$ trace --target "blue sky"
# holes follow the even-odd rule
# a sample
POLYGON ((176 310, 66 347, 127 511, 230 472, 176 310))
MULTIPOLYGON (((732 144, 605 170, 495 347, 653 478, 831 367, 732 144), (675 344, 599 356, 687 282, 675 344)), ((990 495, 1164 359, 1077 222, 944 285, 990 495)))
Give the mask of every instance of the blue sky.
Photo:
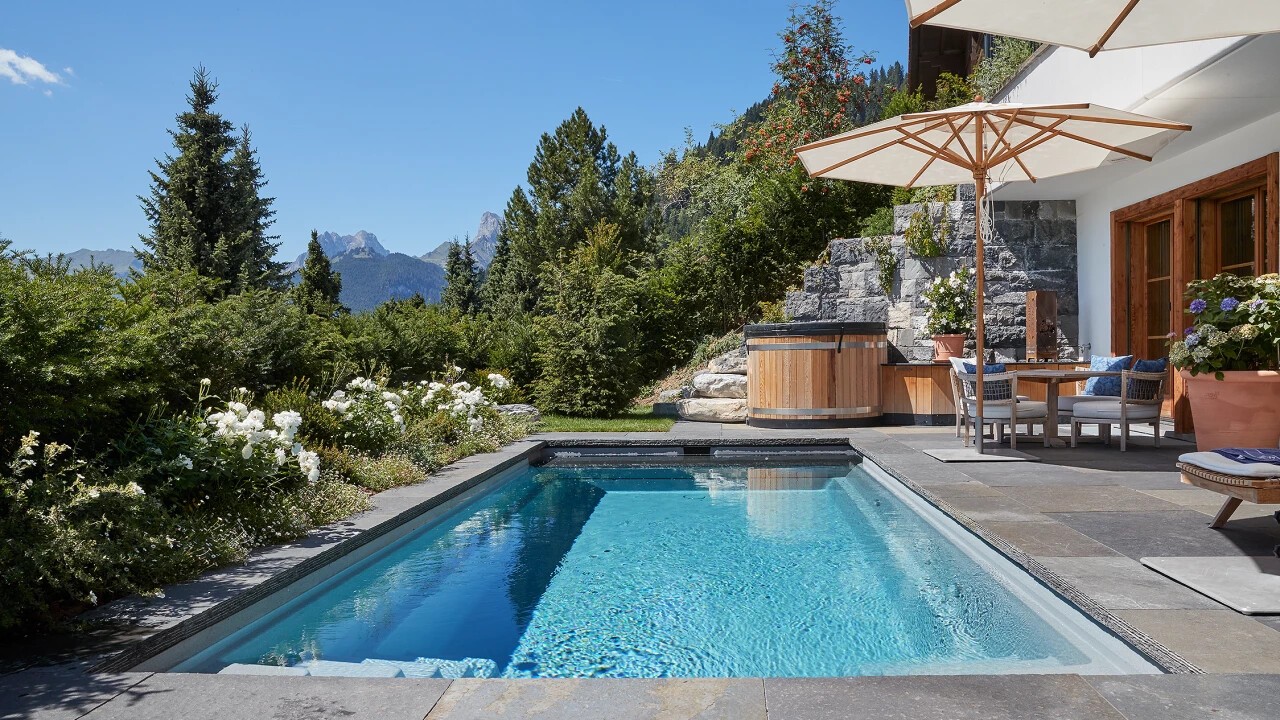
MULTIPOLYGON (((45 252, 132 247, 146 226, 135 196, 146 192, 151 161, 169 150, 167 131, 181 108, 192 67, 202 62, 222 84, 219 108, 234 124, 250 124, 276 206, 284 256, 303 251, 311 227, 345 233, 368 229, 393 250, 420 255, 453 236, 473 232, 483 210, 501 213, 515 184, 522 183, 537 140, 580 104, 624 151, 635 150, 646 165, 682 142, 685 126, 701 141, 714 126, 763 97, 773 82, 769 65, 788 12, 789 0, 652 0, 622 3, 600 1, 340 2, 70 2, 44 1, 0 4, 0 234, 20 247, 45 252)), ((906 60, 905 6, 898 0, 842 0, 837 4, 848 38, 858 50, 875 51, 884 64, 906 60)))

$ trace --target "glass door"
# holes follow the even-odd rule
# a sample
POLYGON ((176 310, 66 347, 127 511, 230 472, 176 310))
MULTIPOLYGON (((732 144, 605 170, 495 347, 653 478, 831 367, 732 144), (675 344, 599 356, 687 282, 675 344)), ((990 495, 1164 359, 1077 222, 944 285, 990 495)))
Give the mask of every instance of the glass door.
POLYGON ((1142 330, 1134 335, 1141 341, 1144 358, 1158 358, 1166 355, 1167 336, 1171 329, 1173 306, 1172 257, 1172 217, 1166 217, 1145 223, 1142 227, 1143 249, 1143 260, 1139 299, 1143 304, 1142 312, 1135 314, 1135 318, 1142 330))

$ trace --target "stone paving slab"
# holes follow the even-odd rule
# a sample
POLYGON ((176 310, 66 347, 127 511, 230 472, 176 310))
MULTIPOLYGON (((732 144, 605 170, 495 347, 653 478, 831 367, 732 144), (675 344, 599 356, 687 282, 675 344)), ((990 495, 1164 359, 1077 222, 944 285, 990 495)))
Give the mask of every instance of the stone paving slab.
POLYGON ((1209 673, 1280 673, 1280 631, 1229 609, 1222 608, 1214 610, 1175 609, 1171 610, 1115 610, 1116 614, 1154 639, 1209 673))
POLYGON ((1045 522, 1046 518, 1039 512, 1002 494, 1001 496, 991 496, 973 495, 953 497, 948 500, 949 504, 972 519, 984 525, 993 522, 1045 522))
POLYGON ((1033 718, 1052 718, 1056 720, 1124 720, 1123 716, 1078 675, 1023 675, 1018 676, 937 676, 813 679, 765 679, 765 691, 769 720, 1029 720, 1033 718))
POLYGON ((605 718, 612 720, 765 720, 764 681, 757 679, 672 679, 654 680, 624 679, 460 680, 454 681, 429 714, 426 720, 563 720, 605 718))
POLYGON ((1181 509, 1178 505, 1132 489, 1114 486, 1062 486, 1010 487, 1003 488, 1004 494, 1040 512, 1102 512, 1131 511, 1150 512, 1175 511, 1181 509))
POLYGON ((0 720, 22 719, 27 720, 69 720, 80 717, 129 690, 150 677, 152 673, 125 673, 85 675, 80 667, 37 668, 0 676, 0 720))
POLYGON ((1156 572, 1150 570, 1135 560, 1121 556, 1106 557, 1039 557, 1042 563, 1107 609, 1221 609, 1221 605, 1213 600, 1186 588, 1156 572))
POLYGON ((1120 553, 1065 525, 1054 522, 983 522, 983 526, 999 535, 1033 557, 1073 557, 1116 556, 1120 553))
POLYGON ((283 677, 157 673, 84 716, 89 720, 304 720, 312 718, 340 718, 344 720, 423 720, 450 684, 448 679, 378 679, 283 677))
POLYGON ((1215 556, 1211 557, 1176 557, 1142 558, 1143 564, 1179 583, 1186 586, 1239 612, 1249 614, 1280 614, 1280 559, 1274 556, 1225 558, 1215 556))
POLYGON ((1086 677, 1086 681, 1129 720, 1204 720, 1211 717, 1217 720, 1272 720, 1280 716, 1280 676, 1257 675, 1086 677))
POLYGON ((1132 558, 1154 557, 1219 555, 1228 556, 1258 556, 1271 554, 1276 544, 1280 543, 1280 531, 1275 528, 1276 523, 1265 518, 1234 520, 1222 529, 1215 530, 1208 527, 1209 521, 1203 514, 1184 509, 1170 512, 1104 512, 1049 513, 1049 517, 1065 524, 1132 558))

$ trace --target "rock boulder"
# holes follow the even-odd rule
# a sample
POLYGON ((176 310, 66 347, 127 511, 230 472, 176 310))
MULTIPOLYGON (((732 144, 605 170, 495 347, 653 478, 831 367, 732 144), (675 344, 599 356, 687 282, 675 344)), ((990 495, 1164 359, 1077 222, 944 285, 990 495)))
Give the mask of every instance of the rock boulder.
POLYGON ((745 347, 740 347, 712 359, 708 364, 709 372, 717 374, 732 374, 745 376, 747 372, 747 353, 745 347))
POLYGON ((526 404, 507 404, 497 406, 497 411, 503 414, 526 418, 534 422, 541 421, 541 416, 540 412, 536 407, 526 404))
POLYGON ((724 398, 743 399, 747 397, 747 379, 746 375, 711 373, 702 373, 693 377, 692 382, 696 397, 707 398, 724 398))
POLYGON ((684 420, 702 422, 735 423, 745 422, 747 414, 746 401, 742 399, 722 398, 687 398, 679 401, 678 406, 679 417, 684 420))

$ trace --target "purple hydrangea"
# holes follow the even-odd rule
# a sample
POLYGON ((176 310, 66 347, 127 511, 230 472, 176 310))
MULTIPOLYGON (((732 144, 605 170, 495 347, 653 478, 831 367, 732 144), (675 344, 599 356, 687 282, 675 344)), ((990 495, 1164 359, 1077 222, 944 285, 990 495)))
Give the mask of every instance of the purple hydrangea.
POLYGON ((1220 304, 1220 309, 1225 312, 1232 312, 1241 304, 1237 299, 1228 297, 1222 300, 1220 304))
POLYGON ((1265 305, 1265 301, 1260 298, 1255 299, 1249 303, 1250 309, 1256 311, 1262 309, 1265 305))
POLYGON ((1184 335, 1189 335, 1193 333, 1194 331, 1194 327, 1187 327, 1184 331, 1184 335))
POLYGON ((1207 301, 1198 298, 1191 301, 1189 308, 1193 314, 1199 314, 1207 309, 1207 301))
POLYGON ((1192 332, 1186 336, 1185 343, 1188 348, 1196 346, 1201 340, 1201 335, 1197 333, 1192 332))

